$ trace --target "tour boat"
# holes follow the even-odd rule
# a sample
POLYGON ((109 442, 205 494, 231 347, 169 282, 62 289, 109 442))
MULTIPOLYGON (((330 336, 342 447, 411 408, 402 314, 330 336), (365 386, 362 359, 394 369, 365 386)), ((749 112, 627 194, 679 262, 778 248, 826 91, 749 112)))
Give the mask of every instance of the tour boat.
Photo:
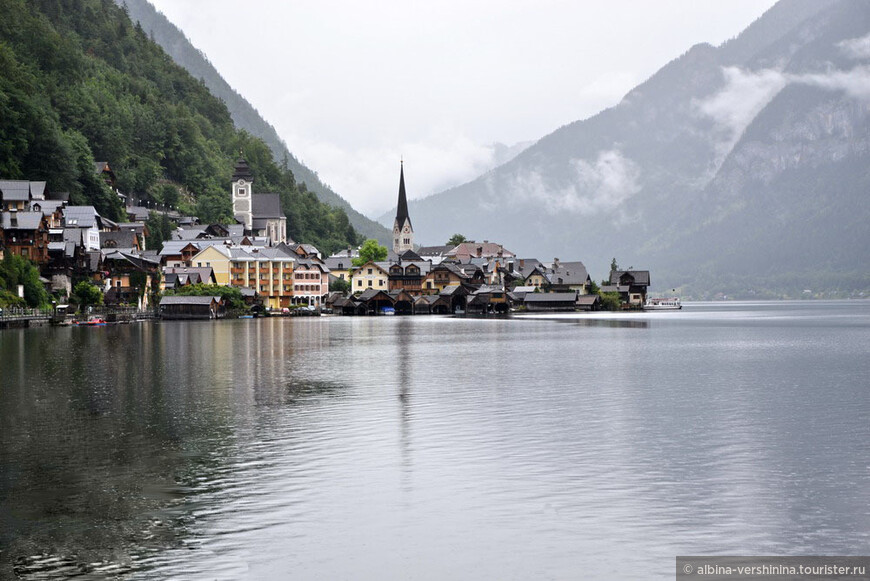
POLYGON ((644 306, 644 310, 680 310, 682 306, 679 298, 673 297, 675 298, 648 298, 644 306))

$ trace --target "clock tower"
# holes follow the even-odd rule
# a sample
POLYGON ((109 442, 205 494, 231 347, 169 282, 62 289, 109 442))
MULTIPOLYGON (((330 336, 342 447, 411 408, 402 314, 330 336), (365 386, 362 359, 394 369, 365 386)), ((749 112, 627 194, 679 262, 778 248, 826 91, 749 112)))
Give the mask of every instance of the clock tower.
POLYGON ((414 232, 408 212, 408 208, 405 189, 403 170, 403 160, 400 163, 400 177, 397 213, 394 224, 393 233, 393 250, 398 256, 409 250, 413 250, 413 245, 414 232))
POLYGON ((246 160, 242 157, 240 151, 240 156, 235 165, 232 181, 232 201, 233 213, 236 219, 244 225, 246 231, 251 231, 253 222, 252 215, 252 192, 253 176, 246 160))

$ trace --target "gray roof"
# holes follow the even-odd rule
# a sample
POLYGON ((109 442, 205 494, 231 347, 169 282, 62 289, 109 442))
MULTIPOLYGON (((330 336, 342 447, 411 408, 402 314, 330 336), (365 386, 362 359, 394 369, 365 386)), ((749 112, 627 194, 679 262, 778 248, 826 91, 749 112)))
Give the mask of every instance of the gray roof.
POLYGON ((514 272, 517 273, 524 278, 527 278, 532 271, 538 266, 542 264, 538 259, 532 258, 523 258, 525 259, 514 258, 514 259, 506 261, 506 265, 513 261, 514 267, 514 272))
POLYGON ((422 246, 417 250, 417 254, 421 256, 440 256, 444 255, 448 253, 455 248, 455 246, 447 245, 441 246, 422 246))
POLYGON ((31 182, 24 180, 4 180, 0 182, 0 197, 4 201, 30 201, 30 186, 31 182))
POLYGON ((174 255, 180 254, 182 249, 191 244, 199 249, 199 246, 188 240, 169 240, 164 242, 161 250, 159 253, 161 256, 174 255))
POLYGON ((100 232, 100 248, 134 248, 136 240, 136 233, 130 230, 119 230, 121 231, 107 232, 100 232))
POLYGON ((66 227, 85 228, 100 227, 100 219, 98 214, 93 206, 67 206, 62 209, 66 227))
POLYGON ((133 217, 134 221, 144 221, 149 218, 150 212, 148 208, 140 206, 130 206, 126 208, 126 212, 133 217))
POLYGON ((66 242, 72 243, 76 245, 82 245, 83 237, 83 231, 77 228, 63 228, 63 240, 66 242))
POLYGON ((39 200, 31 203, 31 211, 41 211, 46 216, 52 215, 56 210, 64 204, 64 202, 59 200, 39 200))
POLYGON ((347 270, 355 268, 352 264, 352 259, 345 256, 343 257, 333 255, 329 257, 323 261, 327 268, 331 270, 347 270))
POLYGON ((631 270, 627 271, 619 270, 611 271, 610 276, 610 280, 611 284, 618 284, 621 277, 625 274, 631 275, 634 279, 636 285, 644 285, 648 286, 650 283, 650 274, 648 270, 631 270))
POLYGON ((577 297, 576 302, 579 305, 588 306, 592 305, 600 299, 599 295, 595 294, 591 294, 587 295, 581 295, 577 297))
POLYGON ((194 240, 204 233, 207 227, 205 226, 198 225, 194 226, 188 226, 176 228, 172 233, 172 239, 177 240, 194 240))
POLYGON ((525 295, 524 302, 528 303, 533 302, 537 303, 550 302, 575 302, 577 298, 577 294, 574 292, 570 292, 566 293, 529 293, 525 295))
POLYGON ((119 222, 116 226, 122 230, 133 230, 138 234, 144 232, 145 224, 138 222, 119 222))
POLYGON ((221 301, 221 296, 174 296, 173 295, 161 297, 160 306, 176 304, 211 304, 212 301, 221 301))
POLYGON ((0 227, 5 230, 37 230, 42 222, 43 216, 42 212, 2 212, 2 222, 0 222, 0 227), (12 226, 12 218, 14 214, 17 226, 12 226))
POLYGON ((585 265, 579 261, 574 262, 559 262, 556 268, 549 268, 547 274, 549 279, 552 284, 573 285, 584 285, 589 277, 585 265))
POLYGON ((284 213, 281 210, 280 198, 279 194, 265 194, 254 194, 251 199, 252 209, 252 216, 255 218, 277 218, 284 217, 284 213))

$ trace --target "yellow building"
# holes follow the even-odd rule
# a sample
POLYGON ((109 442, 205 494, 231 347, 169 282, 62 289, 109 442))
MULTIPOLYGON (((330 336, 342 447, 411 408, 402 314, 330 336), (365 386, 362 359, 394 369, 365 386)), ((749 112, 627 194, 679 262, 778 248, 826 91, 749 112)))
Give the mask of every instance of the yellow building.
POLYGON ((257 292, 266 307, 274 310, 290 306, 293 295, 294 285, 293 276, 296 258, 283 252, 277 248, 237 248, 229 248, 230 256, 230 285, 237 287, 248 287, 257 292))
POLYGON ((190 266, 200 268, 212 268, 215 278, 216 284, 224 286, 230 285, 230 261, 231 251, 225 246, 218 246, 216 245, 207 247, 192 257, 190 266))
POLYGON ((353 293, 362 292, 368 289, 382 290, 387 292, 389 288, 388 282, 389 278, 388 266, 384 263, 369 262, 353 271, 351 279, 353 293))

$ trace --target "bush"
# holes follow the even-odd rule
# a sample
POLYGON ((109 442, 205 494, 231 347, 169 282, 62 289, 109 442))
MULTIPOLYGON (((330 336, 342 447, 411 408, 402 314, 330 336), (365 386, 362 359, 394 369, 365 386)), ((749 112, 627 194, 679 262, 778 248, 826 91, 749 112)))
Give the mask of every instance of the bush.
POLYGON ((614 311, 618 311, 621 307, 621 303, 620 298, 618 292, 605 292, 600 294, 601 300, 601 306, 602 310, 614 311))

